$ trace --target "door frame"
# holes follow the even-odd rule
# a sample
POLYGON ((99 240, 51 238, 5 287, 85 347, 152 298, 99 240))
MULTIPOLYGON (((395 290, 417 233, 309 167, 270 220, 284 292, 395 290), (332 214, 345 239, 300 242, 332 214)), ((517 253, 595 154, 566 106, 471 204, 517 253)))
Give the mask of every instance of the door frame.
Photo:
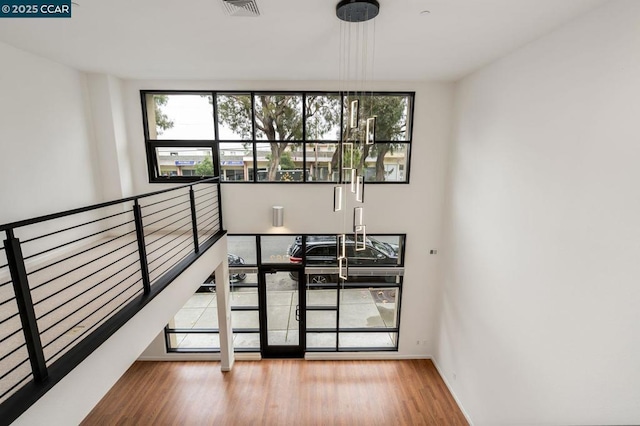
POLYGON ((304 281, 305 277, 304 272, 304 267, 301 265, 277 264, 271 265, 262 265, 258 267, 258 286, 260 333, 260 350, 262 358, 304 358, 306 347, 306 298, 304 281), (299 340, 298 345, 269 345, 267 323, 268 319, 267 308, 267 300, 266 275, 276 272, 283 272, 298 273, 298 319, 299 340))

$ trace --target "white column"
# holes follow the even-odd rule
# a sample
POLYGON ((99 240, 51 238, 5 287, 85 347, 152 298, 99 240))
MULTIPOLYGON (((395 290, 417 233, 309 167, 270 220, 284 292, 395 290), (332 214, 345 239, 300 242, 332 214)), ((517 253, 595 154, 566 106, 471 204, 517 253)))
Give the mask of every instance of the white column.
MULTIPOLYGON (((228 261, 227 257, 223 260, 215 271, 216 285, 216 292, 219 332, 220 345, 221 367, 221 371, 231 371, 234 361, 233 335, 232 331, 231 316, 229 274, 228 261)), ((226 242, 226 238, 223 240, 226 242)))

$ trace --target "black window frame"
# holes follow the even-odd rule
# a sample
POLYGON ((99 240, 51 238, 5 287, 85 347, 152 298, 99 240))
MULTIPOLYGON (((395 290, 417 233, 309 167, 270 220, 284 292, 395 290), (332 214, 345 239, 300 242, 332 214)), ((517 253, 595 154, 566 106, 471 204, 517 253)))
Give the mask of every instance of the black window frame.
POLYGON ((344 99, 351 96, 402 96, 408 98, 407 125, 407 140, 399 141, 376 140, 374 144, 404 144, 407 152, 403 181, 377 181, 367 180, 365 184, 410 184, 410 179, 415 99, 415 91, 393 91, 389 92, 381 91, 366 92, 362 94, 350 92, 328 91, 300 91, 282 90, 278 91, 246 90, 140 90, 143 121, 143 128, 149 183, 187 183, 197 181, 207 177, 193 176, 161 176, 157 161, 156 148, 211 148, 214 176, 221 176, 221 157, 220 146, 226 143, 246 143, 253 155, 251 180, 220 181, 224 184, 328 184, 336 185, 349 182, 339 164, 339 179, 335 181, 319 181, 307 180, 307 146, 311 144, 339 144, 344 128, 344 99), (256 139, 255 112, 255 96, 260 94, 271 95, 302 95, 302 140, 293 140, 288 143, 298 145, 303 159, 301 168, 303 180, 295 181, 282 181, 258 180, 257 143, 269 143, 274 141, 256 139), (151 139, 149 135, 148 108, 146 104, 148 95, 162 95, 160 94, 173 95, 210 95, 213 100, 213 115, 214 139, 151 139), (219 133, 217 103, 218 95, 235 95, 251 95, 252 138, 248 140, 235 140, 221 139, 219 133), (340 138, 336 140, 307 140, 307 98, 310 95, 340 96, 340 138))

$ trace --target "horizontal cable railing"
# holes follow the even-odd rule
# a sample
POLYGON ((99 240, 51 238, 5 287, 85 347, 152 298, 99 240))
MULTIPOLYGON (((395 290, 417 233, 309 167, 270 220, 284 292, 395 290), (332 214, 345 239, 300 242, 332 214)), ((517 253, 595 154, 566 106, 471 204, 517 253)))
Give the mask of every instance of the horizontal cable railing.
POLYGON ((222 235, 219 182, 217 177, 190 184, 152 193, 0 226, 0 232, 7 235, 0 249, 0 418, 15 418, 107 338, 222 235))

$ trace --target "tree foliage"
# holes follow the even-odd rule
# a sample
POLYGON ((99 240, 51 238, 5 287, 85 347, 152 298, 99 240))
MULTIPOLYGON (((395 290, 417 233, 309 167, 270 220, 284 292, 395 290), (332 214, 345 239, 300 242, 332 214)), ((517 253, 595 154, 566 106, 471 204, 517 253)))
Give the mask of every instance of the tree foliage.
POLYGON ((214 174, 214 170, 213 163, 210 157, 207 156, 203 161, 198 164, 197 165, 195 169, 195 174, 198 176, 213 176, 214 174))
MULTIPOLYGON (((371 145, 361 144, 365 136, 366 118, 376 116, 376 140, 393 142, 402 140, 407 128, 407 98, 402 96, 360 96, 345 98, 345 126, 343 130, 348 131, 346 123, 348 114, 348 106, 353 99, 359 99, 360 121, 358 130, 347 135, 348 141, 352 141, 362 147, 353 156, 360 174, 363 172, 366 159, 371 156, 376 156, 376 180, 385 181, 384 156, 388 153, 393 153, 398 145, 393 143, 383 143, 371 145)), ((283 157, 287 148, 302 140, 303 125, 302 118, 302 96, 283 94, 256 94, 254 110, 255 120, 255 139, 269 141, 270 146, 268 180, 276 180, 277 170, 292 167, 283 157)), ((307 140, 340 140, 340 97, 327 95, 308 95, 305 102, 306 128, 307 140), (334 128, 336 135, 329 134, 334 128)), ((218 95, 217 111, 220 123, 228 127, 243 140, 253 140, 251 95, 218 95)), ((340 154, 337 150, 332 159, 332 168, 337 169, 340 154)))
POLYGON ((161 135, 165 130, 172 128, 174 124, 162 110, 162 107, 166 105, 168 101, 168 95, 154 95, 155 120, 156 130, 157 135, 161 135))

